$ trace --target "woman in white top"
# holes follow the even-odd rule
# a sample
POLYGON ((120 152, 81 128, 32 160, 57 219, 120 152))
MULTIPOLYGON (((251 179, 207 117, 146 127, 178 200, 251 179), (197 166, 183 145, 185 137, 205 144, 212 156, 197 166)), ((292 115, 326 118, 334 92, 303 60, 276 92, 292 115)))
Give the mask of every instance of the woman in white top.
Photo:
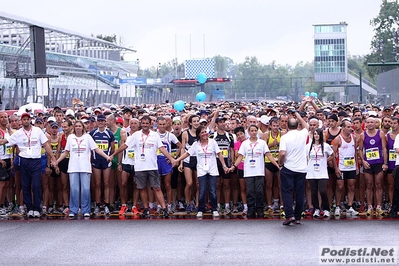
POLYGON ((95 150, 100 155, 108 160, 109 158, 102 150, 98 148, 92 137, 86 133, 84 125, 81 121, 76 121, 74 125, 74 134, 70 134, 67 139, 65 150, 57 160, 57 164, 69 155, 70 155, 68 170, 70 185, 70 210, 69 217, 73 219, 78 212, 79 206, 79 191, 81 188, 81 206, 84 217, 90 217, 90 188, 91 166, 90 160, 91 156, 91 151, 95 150))
POLYGON ((264 216, 263 212, 264 198, 264 180, 265 176, 264 157, 266 156, 272 164, 279 168, 279 166, 271 154, 267 144, 264 140, 258 138, 258 128, 255 124, 248 127, 249 138, 242 143, 239 149, 237 158, 230 170, 231 171, 236 169, 242 160, 244 160, 244 175, 247 191, 247 199, 248 209, 247 218, 263 218, 264 216))
MULTIPOLYGON (((213 217, 219 217, 219 214, 217 210, 217 205, 216 186, 219 175, 216 158, 216 155, 222 163, 224 161, 223 156, 215 140, 209 138, 209 134, 206 127, 200 125, 196 130, 197 141, 193 143, 191 147, 182 155, 176 160, 179 161, 183 160, 189 156, 195 156, 197 159, 197 163, 196 167, 199 185, 199 207, 197 215, 198 219, 202 217, 205 210, 205 201, 207 189, 207 185, 209 182, 209 191, 213 217)), ((227 173, 228 169, 227 166, 223 164, 223 168, 227 173)))
POLYGON ((308 181, 311 188, 311 196, 312 202, 314 209, 313 217, 318 218, 320 217, 320 207, 318 197, 319 192, 322 200, 322 208, 324 211, 324 217, 330 217, 329 207, 327 195, 327 185, 328 179, 327 162, 330 156, 333 156, 333 151, 330 145, 324 142, 324 135, 322 129, 319 128, 314 131, 313 136, 312 142, 307 144, 306 148, 308 161, 307 170, 307 174, 306 178, 308 181))

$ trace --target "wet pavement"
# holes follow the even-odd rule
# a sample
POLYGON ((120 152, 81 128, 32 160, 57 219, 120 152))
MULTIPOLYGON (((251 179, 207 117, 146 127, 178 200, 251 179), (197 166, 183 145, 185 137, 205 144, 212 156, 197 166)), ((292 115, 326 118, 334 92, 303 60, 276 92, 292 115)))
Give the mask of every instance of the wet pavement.
POLYGON ((192 216, 177 215, 169 219, 154 216, 149 219, 141 219, 137 216, 128 216, 123 219, 116 217, 102 217, 91 219, 78 218, 73 220, 63 217, 45 217, 33 219, 14 217, 0 220, 0 227, 2 254, 0 264, 7 265, 178 265, 318 265, 319 248, 323 246, 366 246, 399 245, 399 220, 370 218, 317 220, 306 219, 299 225, 282 226, 283 219, 244 219, 240 216, 222 216, 218 220, 206 215, 201 221, 192 216))

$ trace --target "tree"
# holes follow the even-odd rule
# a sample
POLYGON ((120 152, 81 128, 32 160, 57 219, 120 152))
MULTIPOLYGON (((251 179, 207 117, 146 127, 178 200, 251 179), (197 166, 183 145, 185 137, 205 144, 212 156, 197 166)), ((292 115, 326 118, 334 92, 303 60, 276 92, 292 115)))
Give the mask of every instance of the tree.
POLYGON ((388 66, 380 67, 368 67, 366 63, 389 62, 397 61, 395 57, 399 52, 399 6, 397 0, 393 1, 383 0, 380 9, 378 16, 371 20, 370 23, 374 28, 375 35, 373 37, 371 43, 371 48, 372 52, 366 56, 365 64, 367 67, 367 71, 370 77, 375 78, 376 75, 385 71, 390 70, 397 67, 388 66))
POLYGON ((112 43, 117 44, 117 38, 115 34, 114 34, 110 36, 100 34, 96 36, 96 38, 107 41, 112 43))

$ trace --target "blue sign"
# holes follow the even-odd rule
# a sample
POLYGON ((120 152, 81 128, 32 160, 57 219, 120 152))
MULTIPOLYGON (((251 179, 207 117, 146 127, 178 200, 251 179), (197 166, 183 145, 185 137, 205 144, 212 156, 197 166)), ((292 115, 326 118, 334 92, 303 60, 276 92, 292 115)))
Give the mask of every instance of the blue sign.
POLYGON ((138 78, 124 78, 126 79, 119 78, 119 84, 131 84, 140 85, 147 84, 147 80, 146 78, 142 78, 136 77, 138 78))

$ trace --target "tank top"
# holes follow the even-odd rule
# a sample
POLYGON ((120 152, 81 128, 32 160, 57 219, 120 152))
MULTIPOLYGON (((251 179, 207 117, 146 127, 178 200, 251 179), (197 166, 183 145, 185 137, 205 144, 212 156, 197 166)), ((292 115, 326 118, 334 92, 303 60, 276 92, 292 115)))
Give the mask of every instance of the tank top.
POLYGON ((395 167, 396 160, 397 156, 397 154, 395 151, 394 146, 394 142, 395 140, 391 138, 391 133, 388 133, 387 136, 387 141, 388 159, 388 169, 393 170, 395 167))
MULTIPOLYGON (((270 147, 269 149, 271 154, 275 160, 276 161, 278 161, 279 153, 279 144, 278 145, 270 147)), ((270 131, 269 137, 267 142, 268 146, 272 144, 274 142, 274 138, 272 136, 272 132, 270 131)), ((279 143, 280 143, 280 140, 281 134, 280 130, 279 130, 276 138, 278 142, 279 143)), ((270 161, 265 155, 265 161, 266 163, 270 163, 270 161)))
MULTIPOLYGON (((172 142, 171 145, 171 156, 174 158, 176 158, 178 148, 176 144, 172 142)), ((182 134, 178 135, 180 136, 176 136, 176 137, 179 141, 181 144, 182 140, 182 134)))
MULTIPOLYGON (((119 147, 121 139, 121 128, 118 127, 116 133, 114 133, 115 142, 114 146, 115 144, 115 152, 119 147)), ((115 156, 113 159, 113 161, 114 163, 118 163, 118 156, 115 156)))
MULTIPOLYGON (((66 140, 67 142, 66 135, 64 134, 62 134, 61 139, 61 143, 60 141, 61 147, 61 153, 64 153, 66 145, 66 140)), ((69 153, 66 158, 69 158, 70 157, 69 153)))
POLYGON ((331 147, 332 145, 332 143, 335 138, 339 135, 340 135, 341 131, 341 129, 339 129, 338 133, 336 135, 332 135, 329 130, 330 129, 327 129, 328 137, 327 135, 326 143, 328 143, 331 147))
POLYGON ((364 131, 364 160, 365 160, 370 164, 372 164, 383 163, 382 150, 382 141, 380 137, 380 130, 377 130, 377 131, 376 135, 372 137, 368 136, 366 131, 364 131))
POLYGON ((54 155, 56 154, 58 147, 58 141, 54 142, 49 143, 51 144, 51 149, 54 155))
MULTIPOLYGON (((189 128, 188 130, 187 128, 188 140, 185 146, 185 151, 189 151, 188 150, 191 146, 196 140, 196 138, 190 134, 189 128)), ((189 163, 191 157, 196 158, 195 156, 190 156, 186 158, 182 161, 188 163, 189 163)))
POLYGON ((356 170, 355 158, 356 154, 354 137, 350 134, 351 140, 350 142, 346 142, 340 133, 339 137, 341 140, 341 144, 339 148, 338 149, 338 159, 337 157, 338 162, 338 166, 341 172, 342 171, 351 171, 356 170))

